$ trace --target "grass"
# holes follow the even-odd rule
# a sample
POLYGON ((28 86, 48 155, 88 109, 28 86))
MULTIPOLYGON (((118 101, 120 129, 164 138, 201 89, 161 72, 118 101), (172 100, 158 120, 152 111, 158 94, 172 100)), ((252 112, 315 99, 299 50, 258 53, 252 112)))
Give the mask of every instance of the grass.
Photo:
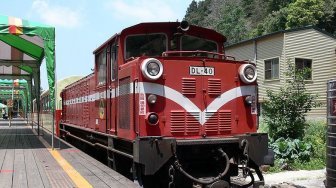
POLYGON ((294 161, 294 163, 292 165, 293 169, 296 170, 317 170, 322 169, 326 167, 326 164, 324 159, 316 158, 314 158, 309 161, 310 162, 305 162, 303 163, 299 161, 294 161))

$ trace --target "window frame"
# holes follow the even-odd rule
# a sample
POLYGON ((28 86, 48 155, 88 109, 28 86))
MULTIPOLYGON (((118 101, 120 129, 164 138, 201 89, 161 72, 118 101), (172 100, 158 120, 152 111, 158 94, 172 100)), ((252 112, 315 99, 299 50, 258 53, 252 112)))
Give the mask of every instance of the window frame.
MULTIPOLYGON (((167 33, 161 32, 157 32, 159 33, 147 33, 131 34, 126 36, 123 42, 124 47, 123 48, 124 53, 123 57, 125 61, 126 60, 132 57, 127 58, 126 56, 127 54, 127 49, 126 51, 127 46, 126 44, 127 38, 135 36, 147 35, 151 35, 162 34, 166 37, 166 51, 170 50, 169 49, 168 42, 169 44, 169 39, 167 33)), ((126 61, 125 63, 127 63, 126 61)))
POLYGON ((216 52, 217 53, 219 53, 219 45, 217 41, 206 39, 208 38, 203 38, 193 35, 186 35, 188 34, 181 36, 179 39, 179 44, 180 42, 179 47, 179 48, 182 52, 183 51, 185 50, 181 47, 183 47, 182 42, 182 38, 185 36, 189 36, 201 39, 204 39, 206 41, 212 42, 216 44, 216 49, 217 47, 216 52))
POLYGON ((118 43, 116 39, 115 41, 114 41, 109 45, 110 51, 110 78, 111 82, 113 82, 117 80, 118 72, 118 53, 119 49, 118 48, 118 43), (112 70, 115 69, 115 71, 112 70), (113 56, 114 55, 116 56, 113 56), (114 73, 116 74, 113 74, 114 73))
POLYGON ((95 69, 96 75, 95 73, 96 77, 95 75, 96 78, 95 83, 96 83, 96 87, 98 87, 106 85, 107 81, 107 71, 106 73, 107 67, 107 47, 104 47, 102 50, 95 54, 95 69), (105 55, 105 79, 103 83, 99 83, 99 67, 98 65, 99 57, 102 53, 103 57, 102 56, 103 60, 105 55))
MULTIPOLYGON (((294 57, 294 61, 295 71, 296 69, 296 59, 311 60, 310 76, 310 79, 304 79, 307 81, 313 81, 313 58, 311 58, 307 57, 309 58, 305 57, 296 56, 294 57)), ((303 68, 305 68, 304 66, 303 68)))
POLYGON ((274 57, 273 57, 266 59, 262 60, 264 61, 264 80, 267 81, 276 81, 280 80, 280 57, 278 56, 274 57), (273 74, 274 69, 273 71, 272 68, 273 61, 271 61, 271 70, 270 68, 271 74, 271 78, 267 79, 266 78, 266 61, 275 60, 273 59, 278 59, 278 77, 276 78, 274 78, 272 72, 273 74))

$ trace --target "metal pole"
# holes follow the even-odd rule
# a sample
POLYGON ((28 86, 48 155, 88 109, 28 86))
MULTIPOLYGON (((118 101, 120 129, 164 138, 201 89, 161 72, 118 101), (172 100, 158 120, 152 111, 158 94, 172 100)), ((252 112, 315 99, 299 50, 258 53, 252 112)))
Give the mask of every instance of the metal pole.
POLYGON ((19 109, 20 105, 19 107, 20 99, 20 95, 17 96, 19 96, 18 101, 18 106, 17 113, 20 114, 19 112, 21 111, 19 109))
POLYGON ((54 138, 55 130, 55 126, 59 126, 54 123, 56 123, 55 119, 56 115, 55 112, 56 114, 57 94, 57 82, 56 65, 56 55, 54 55, 54 107, 53 111, 52 126, 53 124, 52 129, 52 150, 54 150, 54 138))
POLYGON ((32 84, 33 80, 33 78, 31 75, 30 79, 31 77, 30 82, 30 115, 32 128, 33 130, 33 118, 34 120, 33 116, 34 118, 33 110, 34 106, 33 108, 33 82, 32 84))
POLYGON ((38 74, 36 87, 37 89, 36 102, 37 100, 37 114, 38 114, 37 118, 38 128, 37 126, 38 130, 38 137, 40 134, 40 130, 39 132, 40 126, 40 69, 39 68, 37 74, 38 74))
POLYGON ((11 99, 12 101, 12 107, 10 107, 8 108, 12 110, 9 110, 9 126, 11 126, 12 112, 14 103, 13 105, 14 101, 13 102, 14 97, 14 80, 13 78, 12 89, 12 95, 11 99))

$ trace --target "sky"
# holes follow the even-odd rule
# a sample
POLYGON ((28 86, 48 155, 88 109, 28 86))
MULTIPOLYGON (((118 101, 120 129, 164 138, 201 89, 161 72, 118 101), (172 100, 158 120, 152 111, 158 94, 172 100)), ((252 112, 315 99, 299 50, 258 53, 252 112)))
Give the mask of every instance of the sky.
MULTIPOLYGON (((56 64, 57 80, 59 80, 74 75, 88 75, 93 67, 94 60, 93 51, 113 35, 120 32, 124 28, 143 22, 170 21, 182 20, 188 7, 192 0, 93 0, 2 0, 2 4, 0 7, 0 15, 11 16, 47 24, 55 27, 56 33, 56 64)), ((48 86, 46 73, 45 62, 41 67, 41 87, 46 90, 48 86)))

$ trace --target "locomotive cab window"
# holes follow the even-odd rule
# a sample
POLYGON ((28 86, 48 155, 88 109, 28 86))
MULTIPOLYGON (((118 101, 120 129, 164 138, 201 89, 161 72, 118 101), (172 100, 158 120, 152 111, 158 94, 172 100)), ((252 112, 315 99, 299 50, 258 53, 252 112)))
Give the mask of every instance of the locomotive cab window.
POLYGON ((194 51, 199 50, 203 51, 216 52, 218 51, 218 48, 216 42, 193 36, 185 35, 181 37, 181 49, 185 51, 194 51))
POLYGON ((126 39, 125 55, 125 59, 132 58, 130 57, 149 56, 161 56, 161 54, 167 50, 167 38, 165 34, 147 34, 143 35, 136 35, 128 36, 126 39))
POLYGON ((96 60, 97 74, 98 72, 97 79, 97 85, 102 85, 106 83, 106 49, 104 50, 97 55, 96 56, 96 60))

